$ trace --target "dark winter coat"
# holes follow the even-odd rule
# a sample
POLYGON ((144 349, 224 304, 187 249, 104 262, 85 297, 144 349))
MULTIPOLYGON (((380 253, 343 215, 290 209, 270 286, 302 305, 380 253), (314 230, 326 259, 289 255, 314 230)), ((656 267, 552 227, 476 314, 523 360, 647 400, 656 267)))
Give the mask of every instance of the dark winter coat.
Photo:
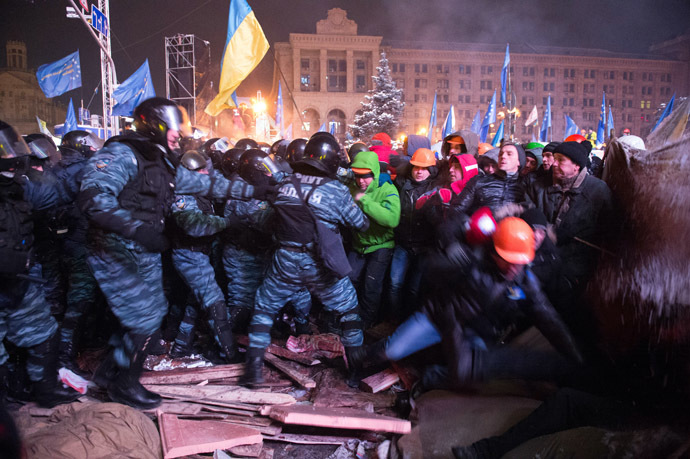
POLYGON ((524 194, 527 206, 535 206, 543 212, 549 223, 554 225, 557 238, 557 247, 561 257, 564 261, 563 274, 573 286, 584 285, 593 269, 599 254, 597 250, 574 239, 577 238, 599 246, 613 230, 616 217, 612 194, 606 183, 590 175, 585 167, 580 173, 571 188, 564 192, 561 187, 554 182, 551 174, 540 177, 529 185, 524 194))
POLYGON ((524 193, 524 188, 523 179, 516 173, 512 175, 508 175, 501 171, 494 174, 474 177, 468 182, 460 194, 451 201, 451 212, 455 214, 462 214, 469 216, 481 207, 488 206, 493 212, 507 203, 518 203, 522 201, 524 193))
POLYGON ((395 229, 395 243, 407 249, 416 250, 422 250, 431 246, 434 240, 434 229, 432 225, 426 217, 425 212, 415 207, 418 199, 425 194, 438 188, 435 170, 426 180, 418 182, 411 178, 409 171, 404 175, 398 175, 394 183, 399 192, 401 209, 399 226, 395 229))

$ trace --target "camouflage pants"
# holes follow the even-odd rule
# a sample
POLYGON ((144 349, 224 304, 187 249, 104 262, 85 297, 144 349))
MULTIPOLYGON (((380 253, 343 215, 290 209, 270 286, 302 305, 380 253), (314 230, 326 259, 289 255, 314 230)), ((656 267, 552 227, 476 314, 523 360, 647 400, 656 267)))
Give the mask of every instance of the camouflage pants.
MULTIPOLYGON (((57 332, 57 323, 51 313, 49 304, 45 300, 45 295, 41 284, 24 280, 8 277, 0 277, 0 365, 5 364, 9 357, 3 344, 5 338, 19 347, 28 348, 28 352, 32 354, 32 348, 51 338, 57 332)), ((43 377, 43 367, 28 365, 27 372, 31 381, 40 381, 43 377)), ((41 265, 35 264, 30 268, 29 275, 36 277, 41 277, 41 265)))
POLYGON ((342 341, 345 346, 360 346, 363 341, 360 318, 357 308, 357 295, 349 277, 339 278, 315 261, 309 253, 295 252, 280 248, 275 252, 272 263, 264 280, 257 292, 254 310, 250 326, 250 347, 265 348, 270 344, 270 332, 275 315, 293 295, 305 288, 319 298, 326 310, 335 312, 338 317, 342 333, 342 341))
POLYGON ((119 341, 112 343, 115 347, 114 353, 116 360, 121 367, 128 367, 131 354, 127 333, 134 333, 140 335, 151 335, 159 329, 163 318, 167 312, 168 305, 163 291, 161 255, 157 253, 144 252, 138 249, 134 243, 124 241, 110 235, 89 242, 87 262, 111 310, 124 330, 125 335, 119 341))

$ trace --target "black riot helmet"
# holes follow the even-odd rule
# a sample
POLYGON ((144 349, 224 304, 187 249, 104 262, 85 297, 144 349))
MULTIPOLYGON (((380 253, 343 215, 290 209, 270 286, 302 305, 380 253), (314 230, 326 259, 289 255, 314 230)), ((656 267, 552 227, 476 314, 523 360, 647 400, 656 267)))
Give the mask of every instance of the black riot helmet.
POLYGON ((48 159, 52 166, 61 160, 62 156, 51 137, 42 133, 33 133, 23 137, 31 152, 32 156, 40 160, 44 160, 48 159))
POLYGON ((299 163, 306 165, 321 171, 330 176, 334 176, 340 164, 340 146, 333 136, 317 135, 311 138, 306 144, 304 152, 304 157, 299 163))
POLYGON ((75 153, 87 158, 92 156, 97 151, 103 147, 103 141, 95 135, 83 130, 76 130, 66 133, 63 137, 60 147, 60 151, 66 156, 72 155, 75 153))
POLYGON ((237 148, 245 150, 252 149, 257 149, 259 148, 259 144, 254 140, 249 138, 245 138, 238 140, 238 141, 233 148, 237 148))
POLYGON ((270 154, 272 154, 274 158, 277 157, 284 159, 286 159, 288 145, 290 144, 290 140, 282 139, 273 143, 270 150, 270 154))
POLYGON ((194 150, 190 150, 182 155, 180 162, 186 168, 192 171, 197 171, 206 168, 206 160, 201 154, 194 150))
POLYGON ((0 159, 11 159, 31 155, 31 151, 25 141, 16 131, 13 127, 5 122, 0 120, 0 159))
POLYGON ((181 112, 175 103, 168 99, 160 97, 154 97, 144 101, 136 107, 133 114, 135 130, 140 134, 167 148, 168 148, 167 136, 168 130, 173 130, 180 131, 183 121, 181 112))
POLYGON ((232 148, 224 153, 222 159, 220 168, 226 178, 230 178, 233 174, 237 172, 240 164, 240 159, 242 155, 246 150, 238 148, 232 148))
POLYGON ((361 142, 357 142, 353 144, 352 144, 348 150, 348 156, 350 161, 354 161, 356 155, 360 153, 365 151, 369 151, 369 149, 366 144, 365 144, 361 142))
POLYGON ((258 148, 268 154, 272 153, 271 152, 271 145, 265 142, 259 142, 258 144, 258 148))
POLYGON ((240 159, 239 174, 248 184, 257 185, 268 182, 268 178, 280 171, 267 153, 259 149, 252 149, 244 151, 240 159))
POLYGON ((307 139, 302 138, 298 138, 290 142, 287 148, 286 157, 287 160, 291 165, 301 160, 304 156, 304 150, 307 143, 307 139))
POLYGON ((212 138, 205 142, 202 148, 198 151, 207 158, 213 158, 213 152, 220 152, 222 157, 222 153, 226 151, 229 147, 229 145, 226 138, 212 138))

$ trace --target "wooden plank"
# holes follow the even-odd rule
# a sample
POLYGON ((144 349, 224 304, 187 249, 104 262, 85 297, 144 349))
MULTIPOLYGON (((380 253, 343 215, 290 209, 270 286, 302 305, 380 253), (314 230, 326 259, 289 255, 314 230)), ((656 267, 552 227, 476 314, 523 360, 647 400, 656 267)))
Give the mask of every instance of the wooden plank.
POLYGON ((263 443, 258 443, 251 445, 245 445, 234 447, 229 449, 229 451, 233 456, 246 457, 259 457, 263 448, 263 443))
POLYGON ((387 369, 361 380, 360 384, 360 388, 366 392, 375 393, 388 389, 400 380, 399 376, 392 368, 387 368, 387 369))
POLYGON ((242 409, 234 408, 225 404, 221 402, 212 402, 205 401, 203 402, 193 402, 202 406, 202 410, 206 411, 222 413, 227 414, 237 415, 246 417, 250 417, 254 416, 259 411, 260 407, 256 405, 249 405, 253 408, 251 410, 247 409, 242 409))
POLYGON ((306 405, 292 405, 290 406, 275 406, 262 408, 262 414, 267 414, 272 418, 287 424, 305 425, 321 427, 364 430, 405 434, 410 433, 411 429, 410 421, 347 408, 325 408, 306 405))
POLYGON ((241 425, 247 426, 257 430, 263 435, 276 435, 282 433, 282 424, 275 422, 273 424, 265 426, 260 426, 241 424, 230 421, 219 421, 222 422, 227 422, 232 424, 241 425))
POLYGON ((404 365, 393 361, 391 363, 392 367, 396 372, 400 378, 404 386, 408 391, 411 390, 412 386, 419 378, 415 375, 411 369, 404 365))
POLYGON ((159 407, 152 409, 148 410, 144 410, 144 413, 156 413, 159 411, 165 413, 180 415, 195 415, 199 414, 202 409, 202 406, 197 404, 184 402, 168 402, 164 401, 159 407))
POLYGON ((170 459, 200 453, 212 452, 218 449, 228 449, 236 446, 260 443, 263 437, 260 432, 251 428, 215 421, 192 421, 178 419, 176 415, 164 413, 158 413, 158 419, 163 449, 165 459, 170 459))
POLYGON ((140 383, 145 385, 150 384, 162 385, 171 384, 193 384, 209 380, 240 377, 244 372, 244 364, 238 364, 218 365, 210 367, 188 368, 182 368, 164 371, 150 371, 144 372, 140 378, 140 383))
POLYGON ((288 394, 255 391, 235 386, 205 385, 207 386, 183 385, 145 385, 146 388, 163 396, 183 399, 187 401, 198 401, 211 400, 216 401, 264 405, 283 404, 292 404, 296 402, 295 398, 288 394))
MULTIPOLYGON (((307 366, 312 366, 320 364, 320 360, 288 350, 283 347, 271 344, 266 349, 268 353, 294 361, 307 366)), ((245 346, 249 346, 249 338, 245 335, 237 336, 237 343, 245 346)))
POLYGON ((280 434, 265 437, 265 440, 270 441, 275 441, 299 444, 310 444, 317 445, 321 444, 330 445, 339 445, 343 444, 349 440, 353 439, 353 437, 322 436, 320 435, 308 435, 296 434, 280 433, 280 434))
POLYGON ((302 373, 299 369, 295 368, 291 362, 286 362, 275 356, 270 354, 265 354, 265 360, 284 373, 291 379, 298 383, 299 385, 308 389, 316 388, 316 382, 308 376, 302 373))

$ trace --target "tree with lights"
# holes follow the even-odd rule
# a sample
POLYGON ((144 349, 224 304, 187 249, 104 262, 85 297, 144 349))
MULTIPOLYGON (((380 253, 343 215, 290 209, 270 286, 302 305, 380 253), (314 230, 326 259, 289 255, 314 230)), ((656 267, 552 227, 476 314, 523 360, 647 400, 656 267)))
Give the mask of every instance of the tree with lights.
POLYGON ((402 102, 403 90, 397 88, 392 78, 388 62, 385 53, 381 53, 381 57, 377 70, 377 76, 372 76, 374 86, 365 97, 365 101, 361 102, 362 108, 362 113, 355 116, 354 123, 349 127, 354 137, 368 142, 373 135, 379 132, 384 132, 393 137, 403 115, 404 102, 402 102))

